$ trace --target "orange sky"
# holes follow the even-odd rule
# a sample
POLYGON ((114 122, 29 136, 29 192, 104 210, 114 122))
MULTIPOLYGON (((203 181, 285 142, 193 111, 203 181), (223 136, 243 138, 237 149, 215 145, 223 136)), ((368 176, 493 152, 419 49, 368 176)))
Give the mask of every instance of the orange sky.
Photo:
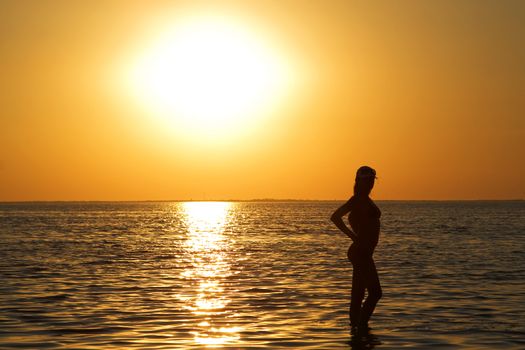
POLYGON ((128 1, 1 1, 0 6, 0 201, 35 200, 113 200, 285 198, 308 199, 342 199, 351 194, 355 169, 364 163, 376 168, 380 179, 373 194, 378 199, 525 199, 525 3, 521 1, 382 1, 258 1, 189 2, 157 1, 132 2, 128 1), (287 99, 258 121, 257 127, 234 130, 228 139, 214 140, 183 130, 164 129, 147 110, 119 89, 118 72, 153 40, 155 23, 177 22, 187 14, 199 15, 199 11, 216 12, 245 24, 297 69, 299 76, 287 99))

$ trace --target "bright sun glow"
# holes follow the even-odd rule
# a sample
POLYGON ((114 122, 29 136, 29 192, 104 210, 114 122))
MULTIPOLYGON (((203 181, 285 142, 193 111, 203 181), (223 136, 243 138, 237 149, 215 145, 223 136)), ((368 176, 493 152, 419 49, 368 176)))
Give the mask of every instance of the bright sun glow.
POLYGON ((266 114, 283 96, 290 81, 291 73, 289 67, 285 67, 284 60, 259 37, 246 26, 229 19, 215 16, 199 16, 176 22, 166 30, 146 49, 133 66, 131 74, 131 83, 137 97, 144 102, 151 111, 172 126, 192 136, 202 135, 209 136, 243 132, 244 128, 252 126, 257 119, 266 114))

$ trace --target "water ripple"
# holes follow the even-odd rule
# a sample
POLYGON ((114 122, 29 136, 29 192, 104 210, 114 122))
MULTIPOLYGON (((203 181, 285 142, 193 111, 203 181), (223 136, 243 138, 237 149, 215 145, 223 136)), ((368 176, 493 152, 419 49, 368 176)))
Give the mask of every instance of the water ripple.
POLYGON ((183 203, 0 203, 0 348, 160 349, 217 347, 228 349, 302 348, 307 349, 396 349, 400 348, 521 349, 525 346, 525 256, 525 203, 517 202, 379 202, 383 213, 381 238, 376 257, 384 294, 372 321, 372 334, 366 339, 349 338, 347 316, 352 270, 346 259, 347 239, 333 228, 327 219, 340 202, 183 203))

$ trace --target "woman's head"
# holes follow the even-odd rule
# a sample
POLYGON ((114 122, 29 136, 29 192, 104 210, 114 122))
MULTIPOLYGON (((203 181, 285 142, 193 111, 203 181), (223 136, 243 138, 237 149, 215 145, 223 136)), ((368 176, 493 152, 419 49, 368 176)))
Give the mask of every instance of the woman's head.
POLYGON ((364 195, 368 196, 373 188, 376 176, 376 172, 373 168, 366 166, 362 166, 357 170, 354 187, 354 195, 364 195))

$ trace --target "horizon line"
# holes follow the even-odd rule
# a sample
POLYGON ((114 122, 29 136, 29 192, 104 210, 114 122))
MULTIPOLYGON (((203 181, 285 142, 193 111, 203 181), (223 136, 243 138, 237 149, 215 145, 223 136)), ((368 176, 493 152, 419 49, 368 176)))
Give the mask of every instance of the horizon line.
MULTIPOLYGON (((287 198, 283 199, 273 198, 257 198, 253 199, 162 199, 118 200, 0 200, 0 204, 9 203, 68 203, 66 202, 74 203, 97 202, 101 203, 120 202, 124 203, 139 202, 326 202, 345 201, 349 198, 339 199, 297 199, 287 198)), ((504 199, 486 199, 480 198, 482 199, 374 199, 378 201, 405 201, 434 202, 457 201, 524 201, 524 198, 504 199)))

